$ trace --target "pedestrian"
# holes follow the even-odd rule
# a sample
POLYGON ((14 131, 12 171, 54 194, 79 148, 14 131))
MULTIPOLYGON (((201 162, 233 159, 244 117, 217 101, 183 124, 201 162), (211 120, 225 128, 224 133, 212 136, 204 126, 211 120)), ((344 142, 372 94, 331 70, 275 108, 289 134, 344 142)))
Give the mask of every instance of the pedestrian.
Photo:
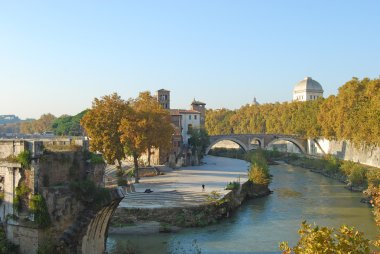
POLYGON ((202 184, 202 191, 205 191, 205 186, 206 185, 202 184))

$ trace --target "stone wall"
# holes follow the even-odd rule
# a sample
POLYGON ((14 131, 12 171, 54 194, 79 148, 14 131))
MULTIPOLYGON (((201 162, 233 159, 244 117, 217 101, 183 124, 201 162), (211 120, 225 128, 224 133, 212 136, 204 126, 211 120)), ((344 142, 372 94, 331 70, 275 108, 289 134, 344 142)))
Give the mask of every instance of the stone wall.
POLYGON ((229 217, 234 210, 238 207, 248 198, 255 198, 268 195, 270 191, 267 186, 255 185, 248 181, 242 185, 241 190, 230 191, 225 197, 218 201, 185 207, 163 208, 131 208, 119 207, 115 213, 111 220, 111 227, 123 227, 121 226, 141 221, 155 221, 181 227, 190 227, 205 226, 214 223, 218 220, 225 217, 229 217))
POLYGON ((56 152, 44 154, 39 160, 39 175, 38 179, 39 183, 39 190, 41 190, 41 187, 46 187, 60 185, 68 183, 71 180, 83 177, 89 169, 90 165, 84 161, 83 154, 81 151, 76 151, 70 152, 65 151, 61 152, 56 152))
POLYGON ((43 241, 41 239, 41 231, 35 228, 27 227, 19 225, 15 225, 8 223, 7 226, 7 238, 12 240, 12 242, 18 245, 19 245, 19 250, 20 254, 24 254, 37 253, 39 242, 43 241))
MULTIPOLYGON (((317 139, 320 149, 317 145, 310 149, 312 155, 317 155, 330 154, 338 157, 343 160, 347 160, 352 161, 371 166, 380 168, 380 147, 367 147, 358 148, 354 146, 354 145, 347 141, 330 141, 326 139, 317 139)), ((309 144, 314 142, 313 141, 309 141, 309 144)))
POLYGON ((2 159, 6 158, 10 156, 16 156, 20 153, 27 149, 27 142, 22 140, 1 140, 0 145, 0 159, 2 159))

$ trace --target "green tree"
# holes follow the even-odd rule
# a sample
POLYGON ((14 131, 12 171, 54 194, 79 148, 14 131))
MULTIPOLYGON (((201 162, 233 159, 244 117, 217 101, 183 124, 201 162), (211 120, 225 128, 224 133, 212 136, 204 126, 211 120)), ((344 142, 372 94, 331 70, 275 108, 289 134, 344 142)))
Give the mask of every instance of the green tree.
POLYGON ((64 115, 63 115, 53 121, 52 127, 55 134, 61 136, 65 135, 69 135, 76 136, 83 135, 83 130, 80 124, 80 122, 83 117, 87 112, 89 110, 85 110, 74 116, 64 115))
POLYGON ((209 136, 207 132, 204 128, 192 128, 188 130, 191 137, 190 137, 188 142, 192 149, 193 154, 197 154, 198 158, 202 158, 206 151, 206 150, 210 143, 209 136))

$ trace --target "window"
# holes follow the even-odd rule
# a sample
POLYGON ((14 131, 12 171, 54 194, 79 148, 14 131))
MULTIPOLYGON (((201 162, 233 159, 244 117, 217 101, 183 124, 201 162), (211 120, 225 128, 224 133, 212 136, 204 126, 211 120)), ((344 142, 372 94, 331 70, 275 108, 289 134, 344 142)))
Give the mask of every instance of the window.
POLYGON ((187 133, 189 134, 192 129, 192 124, 188 124, 188 129, 187 133))
POLYGON ((191 120, 191 115, 189 115, 189 120, 191 120))
POLYGON ((194 115, 194 119, 197 120, 197 115, 194 115))

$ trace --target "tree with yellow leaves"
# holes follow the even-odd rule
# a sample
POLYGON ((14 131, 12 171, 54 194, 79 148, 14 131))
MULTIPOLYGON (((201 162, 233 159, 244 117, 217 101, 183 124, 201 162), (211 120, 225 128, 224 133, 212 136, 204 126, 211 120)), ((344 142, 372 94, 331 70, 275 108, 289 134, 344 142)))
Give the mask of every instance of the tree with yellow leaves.
POLYGON ((304 221, 301 225, 299 232, 300 238, 296 246, 292 247, 289 247, 287 242, 280 243, 280 248, 283 254, 355 254, 369 254, 371 253, 369 245, 371 243, 364 237, 363 233, 356 231, 354 228, 345 226, 346 225, 341 226, 339 230, 334 230, 333 228, 312 226, 304 221))
POLYGON ((155 98, 151 96, 149 92, 142 92, 136 100, 130 100, 132 111, 122 119, 119 130, 122 134, 121 139, 127 154, 133 157, 135 172, 135 180, 137 183, 139 179, 138 172, 138 159, 142 153, 147 152, 150 165, 150 156, 152 147, 163 149, 168 149, 171 144, 171 137, 174 131, 170 123, 170 117, 169 112, 161 108, 161 107, 155 98))
POLYGON ((120 137, 122 133, 119 129, 122 119, 129 115, 132 110, 130 108, 127 102, 120 97, 117 93, 113 93, 113 94, 101 97, 101 99, 95 98, 93 102, 92 107, 84 116, 81 121, 81 124, 85 130, 90 139, 90 149, 93 151, 100 151, 108 164, 115 164, 115 160, 117 162, 119 169, 121 166, 121 160, 125 157, 124 146, 121 141, 120 137))

